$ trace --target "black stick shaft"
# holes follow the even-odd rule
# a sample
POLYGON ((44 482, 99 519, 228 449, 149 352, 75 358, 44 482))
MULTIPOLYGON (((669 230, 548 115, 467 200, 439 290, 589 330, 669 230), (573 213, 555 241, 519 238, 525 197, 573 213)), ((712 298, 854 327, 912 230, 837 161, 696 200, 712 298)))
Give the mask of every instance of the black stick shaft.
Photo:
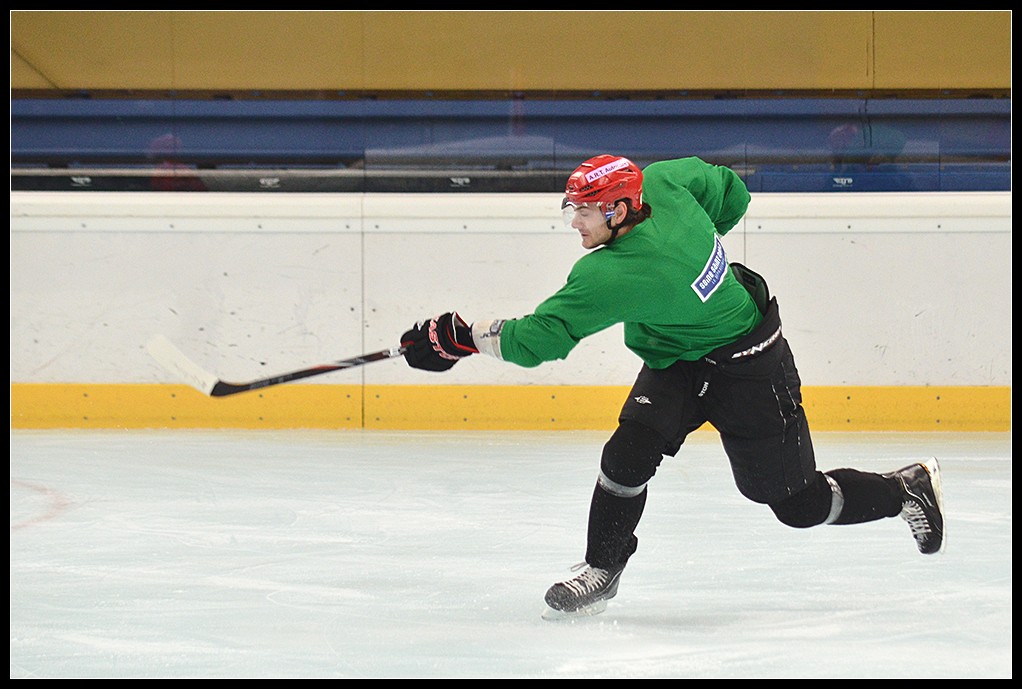
POLYGON ((361 366, 373 362, 402 356, 406 348, 396 347, 326 364, 319 365, 265 378, 242 383, 234 383, 217 380, 208 395, 215 397, 222 397, 269 387, 340 370, 361 366))

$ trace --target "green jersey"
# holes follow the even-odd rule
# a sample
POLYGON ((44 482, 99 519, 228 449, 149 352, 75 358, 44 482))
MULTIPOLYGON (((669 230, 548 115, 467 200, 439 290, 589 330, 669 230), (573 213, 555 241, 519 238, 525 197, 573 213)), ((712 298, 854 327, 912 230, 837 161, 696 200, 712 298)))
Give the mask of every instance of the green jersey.
POLYGON ((758 325, 762 317, 750 295, 733 276, 719 238, 733 228, 745 213, 751 198, 745 185, 733 170, 709 164, 695 157, 654 163, 643 170, 643 202, 651 205, 653 215, 610 243, 583 256, 571 269, 565 285, 537 307, 532 314, 504 323, 500 342, 501 358, 526 367, 564 358, 584 338, 623 322, 625 345, 653 369, 663 369, 680 360, 697 360, 718 347, 736 341, 758 325))

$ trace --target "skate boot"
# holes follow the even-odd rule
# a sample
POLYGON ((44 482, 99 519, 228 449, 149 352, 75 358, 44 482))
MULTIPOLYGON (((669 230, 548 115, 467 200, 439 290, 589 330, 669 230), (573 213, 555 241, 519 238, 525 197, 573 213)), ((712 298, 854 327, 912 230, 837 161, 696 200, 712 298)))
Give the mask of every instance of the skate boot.
POLYGON ((544 619, 559 619, 567 617, 589 616, 598 614, 606 610, 608 601, 616 595, 621 574, 624 568, 624 564, 617 565, 610 569, 605 569, 593 567, 584 562, 573 567, 572 571, 582 570, 580 574, 569 580, 555 584, 549 588, 545 596, 545 601, 549 607, 543 614, 544 619))
POLYGON ((914 464, 884 476, 898 479, 903 491, 903 508, 900 515, 909 525, 920 552, 924 554, 934 554, 942 551, 946 543, 940 470, 938 461, 934 458, 924 463, 914 464))

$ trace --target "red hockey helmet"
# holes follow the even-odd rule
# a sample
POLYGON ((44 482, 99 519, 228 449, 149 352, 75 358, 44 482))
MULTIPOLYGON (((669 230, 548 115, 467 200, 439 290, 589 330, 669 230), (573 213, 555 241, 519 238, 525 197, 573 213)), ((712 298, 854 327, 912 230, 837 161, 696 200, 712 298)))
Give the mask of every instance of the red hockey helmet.
POLYGON ((615 203, 623 199, 630 200, 632 210, 639 210, 643 204, 641 200, 643 176, 642 171, 631 161, 623 157, 603 154, 588 159, 572 172, 566 184, 564 205, 578 206, 588 203, 595 203, 605 212, 612 208, 615 203))

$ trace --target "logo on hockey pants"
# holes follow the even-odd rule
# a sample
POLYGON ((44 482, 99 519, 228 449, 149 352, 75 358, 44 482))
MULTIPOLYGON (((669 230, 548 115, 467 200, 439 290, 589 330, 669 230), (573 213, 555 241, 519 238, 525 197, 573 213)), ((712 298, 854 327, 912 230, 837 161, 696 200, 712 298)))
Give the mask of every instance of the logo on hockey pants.
POLYGON ((652 401, 647 397, 643 395, 641 395, 634 398, 637 403, 639 404, 652 405, 652 401))

